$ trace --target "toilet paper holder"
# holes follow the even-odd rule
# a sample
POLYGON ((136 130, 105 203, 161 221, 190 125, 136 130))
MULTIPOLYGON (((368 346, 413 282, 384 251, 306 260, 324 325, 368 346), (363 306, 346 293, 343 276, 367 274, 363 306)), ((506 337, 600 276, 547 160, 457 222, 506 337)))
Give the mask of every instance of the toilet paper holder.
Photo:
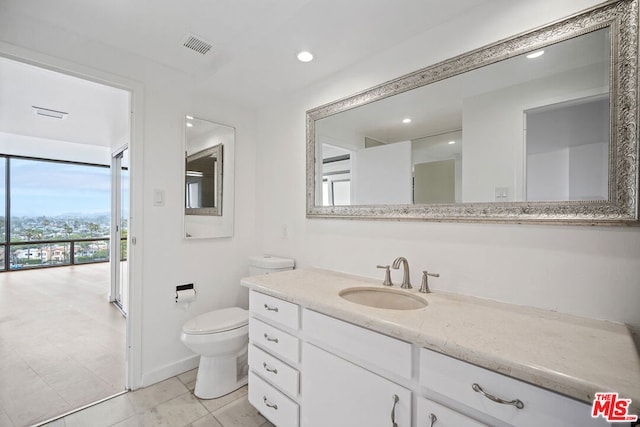
POLYGON ((194 283, 189 283, 191 284, 180 285, 176 286, 175 301, 177 304, 179 301, 179 296, 181 291, 187 291, 191 290, 195 295, 196 291, 194 288, 194 283))

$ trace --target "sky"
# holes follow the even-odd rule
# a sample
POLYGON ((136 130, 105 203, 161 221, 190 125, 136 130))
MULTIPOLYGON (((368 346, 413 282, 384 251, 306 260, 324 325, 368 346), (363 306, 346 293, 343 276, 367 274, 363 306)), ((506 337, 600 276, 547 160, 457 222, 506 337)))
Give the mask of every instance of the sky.
MULTIPOLYGON (((55 216, 67 214, 109 214, 111 201, 110 191, 111 187, 110 169, 106 167, 100 167, 21 159, 11 159, 11 216, 55 216)), ((4 190, 4 172, 0 177, 0 189, 4 190)), ((0 202, 3 208, 4 196, 0 202)))

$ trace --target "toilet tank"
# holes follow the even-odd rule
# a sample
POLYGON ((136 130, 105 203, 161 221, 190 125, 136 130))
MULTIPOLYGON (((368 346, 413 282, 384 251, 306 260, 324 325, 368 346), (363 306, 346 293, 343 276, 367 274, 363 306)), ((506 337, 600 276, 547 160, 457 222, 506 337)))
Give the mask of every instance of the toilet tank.
POLYGON ((266 255, 262 255, 258 256, 253 256, 249 257, 249 274, 250 276, 262 274, 267 274, 281 271, 292 270, 294 267, 294 260, 289 258, 285 258, 266 255))

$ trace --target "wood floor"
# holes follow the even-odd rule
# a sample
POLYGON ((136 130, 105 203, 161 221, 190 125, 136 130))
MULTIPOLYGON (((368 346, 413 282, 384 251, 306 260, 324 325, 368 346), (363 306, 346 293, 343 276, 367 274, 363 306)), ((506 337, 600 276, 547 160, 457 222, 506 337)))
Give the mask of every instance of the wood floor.
POLYGON ((20 427, 34 424, 119 392, 125 389, 125 320, 118 309, 108 302, 109 276, 109 263, 0 273, 0 427, 20 427))

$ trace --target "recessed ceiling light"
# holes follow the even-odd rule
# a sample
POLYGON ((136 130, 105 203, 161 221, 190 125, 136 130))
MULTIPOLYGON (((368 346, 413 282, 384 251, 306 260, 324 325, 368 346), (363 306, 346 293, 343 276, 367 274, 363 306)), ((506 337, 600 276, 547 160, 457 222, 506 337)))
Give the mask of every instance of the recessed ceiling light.
POLYGON ((302 51, 297 54, 297 59, 302 62, 308 62, 312 61, 314 57, 313 54, 307 51, 302 51))
POLYGON ((539 57, 543 55, 545 53, 544 50, 539 50, 541 51, 534 52, 530 54, 526 55, 526 58, 530 59, 534 59, 539 57))
POLYGON ((188 115, 187 114, 186 119, 191 120, 195 119, 194 118, 193 116, 188 115))
POLYGON ((193 127, 193 124, 189 122, 187 122, 186 125, 188 127, 193 127))
POLYGON ((411 123, 412 120, 409 118, 404 118, 402 121, 402 123, 406 124, 411 123))
POLYGON ((447 143, 450 145, 452 145, 456 143, 456 141, 452 140, 447 143))

